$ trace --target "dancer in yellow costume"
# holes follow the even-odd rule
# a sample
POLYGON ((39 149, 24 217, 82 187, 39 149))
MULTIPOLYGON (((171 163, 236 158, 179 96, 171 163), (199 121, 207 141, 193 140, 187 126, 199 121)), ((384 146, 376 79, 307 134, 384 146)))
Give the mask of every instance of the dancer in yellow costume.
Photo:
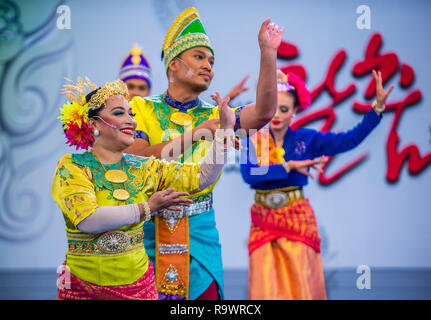
MULTIPOLYGON (((162 54, 169 83, 167 91, 161 94, 144 98, 135 97, 130 103, 136 115, 137 125, 137 139, 128 152, 146 156, 153 155, 159 158, 178 158, 182 163, 199 162, 205 155, 219 123, 219 107, 210 105, 199 98, 200 93, 208 89, 214 75, 214 52, 196 9, 191 7, 178 16, 165 37, 162 54)), ((174 215, 166 210, 163 217, 156 217, 155 221, 144 225, 145 236, 144 243, 150 258, 156 266, 156 281, 160 299, 223 299, 223 270, 218 232, 215 225, 212 194, 214 184, 192 196, 194 204, 179 215, 174 215), (187 246, 187 250, 166 254, 163 248, 168 243, 180 243, 187 246), (180 281, 178 285, 171 282, 171 268, 184 271, 177 274, 180 281)), ((256 98, 256 103, 235 109, 236 121, 235 129, 258 129, 265 125, 273 116, 277 107, 276 64, 277 49, 280 44, 283 29, 267 20, 261 26, 258 36, 261 56, 259 77, 256 98)))
MULTIPOLYGON (((216 181, 223 165, 215 164, 214 158, 226 153, 225 142, 217 134, 210 153, 198 164, 185 164, 125 154, 124 150, 133 143, 136 125, 128 100, 128 91, 125 83, 120 80, 108 83, 99 88, 89 81, 78 78, 78 83, 65 86, 64 92, 71 102, 65 104, 60 117, 68 144, 83 149, 93 148, 89 151, 65 155, 58 162, 52 186, 52 195, 64 215, 68 244, 65 263, 58 282, 58 299, 157 299, 153 270, 143 245, 143 224, 161 209, 168 209, 177 212, 180 206, 188 206, 193 201, 181 197, 204 189, 216 181)), ((234 114, 225 102, 221 102, 221 129, 232 129, 234 125, 234 114)), ((181 246, 168 246, 164 250, 183 250, 181 246)), ((170 276, 175 277, 173 269, 170 276)))

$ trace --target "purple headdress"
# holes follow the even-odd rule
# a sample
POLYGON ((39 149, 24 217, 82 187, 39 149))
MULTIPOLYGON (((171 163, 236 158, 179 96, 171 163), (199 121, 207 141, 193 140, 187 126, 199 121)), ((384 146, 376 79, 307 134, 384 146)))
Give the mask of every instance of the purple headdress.
POLYGON ((131 50, 127 57, 124 60, 120 68, 119 77, 122 81, 126 81, 130 79, 138 79, 145 80, 148 84, 151 89, 151 68, 147 58, 144 55, 139 47, 135 45, 131 50))

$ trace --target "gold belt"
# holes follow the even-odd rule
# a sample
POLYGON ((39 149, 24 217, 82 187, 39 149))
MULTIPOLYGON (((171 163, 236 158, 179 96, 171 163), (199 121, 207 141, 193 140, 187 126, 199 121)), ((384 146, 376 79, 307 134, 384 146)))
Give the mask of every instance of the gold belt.
POLYGON ((297 200, 304 199, 304 194, 302 188, 294 188, 296 189, 288 188, 283 189, 267 190, 256 190, 255 198, 255 202, 263 206, 274 209, 283 207, 288 205, 291 201, 297 200))
POLYGON ((68 244, 68 254, 77 255, 89 256, 93 255, 102 256, 110 256, 122 254, 134 251, 143 248, 144 231, 140 228, 135 230, 121 231, 119 230, 106 232, 101 234, 93 234, 73 233, 67 232, 68 244))

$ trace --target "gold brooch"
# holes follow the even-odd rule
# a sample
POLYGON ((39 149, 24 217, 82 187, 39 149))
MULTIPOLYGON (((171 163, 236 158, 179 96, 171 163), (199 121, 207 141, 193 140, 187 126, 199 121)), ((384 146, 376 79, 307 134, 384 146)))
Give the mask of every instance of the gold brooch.
POLYGON ((178 125, 187 127, 192 125, 192 123, 193 117, 188 114, 180 112, 176 112, 171 115, 170 119, 173 123, 178 125))

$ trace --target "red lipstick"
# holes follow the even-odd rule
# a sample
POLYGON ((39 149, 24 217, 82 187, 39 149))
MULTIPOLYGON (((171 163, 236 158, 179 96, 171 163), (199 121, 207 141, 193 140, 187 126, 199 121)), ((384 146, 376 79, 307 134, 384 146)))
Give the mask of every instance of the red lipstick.
POLYGON ((120 129, 121 132, 128 135, 133 136, 134 134, 134 129, 131 127, 128 127, 120 129))

